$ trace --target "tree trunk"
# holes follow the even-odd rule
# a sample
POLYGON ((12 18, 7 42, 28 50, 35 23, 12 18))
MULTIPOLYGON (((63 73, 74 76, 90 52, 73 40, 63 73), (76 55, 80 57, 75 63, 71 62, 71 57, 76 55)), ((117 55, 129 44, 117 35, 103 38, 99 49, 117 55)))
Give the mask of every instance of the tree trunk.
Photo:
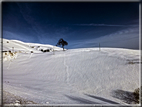
POLYGON ((62 46, 63 50, 64 52, 64 46, 62 46))

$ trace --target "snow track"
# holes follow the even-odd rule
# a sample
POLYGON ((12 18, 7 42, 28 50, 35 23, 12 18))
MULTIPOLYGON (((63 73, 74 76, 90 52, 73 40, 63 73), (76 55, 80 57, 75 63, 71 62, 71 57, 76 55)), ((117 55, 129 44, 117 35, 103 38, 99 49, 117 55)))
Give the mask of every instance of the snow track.
POLYGON ((66 80, 67 84, 71 85, 69 83, 69 76, 68 65, 66 65, 66 61, 65 57, 66 58, 64 53, 64 63, 66 74, 66 80))

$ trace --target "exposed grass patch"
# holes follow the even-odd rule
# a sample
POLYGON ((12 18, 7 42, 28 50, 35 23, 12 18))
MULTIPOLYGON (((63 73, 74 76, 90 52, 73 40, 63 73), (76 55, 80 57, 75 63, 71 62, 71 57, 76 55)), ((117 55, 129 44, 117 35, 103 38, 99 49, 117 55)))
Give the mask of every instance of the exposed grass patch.
MULTIPOLYGON (((140 102, 140 97, 139 99, 140 93, 140 88, 138 88, 134 90, 134 92, 125 91, 121 90, 116 90, 112 92, 112 96, 123 101, 124 102, 130 104, 139 104, 140 102)), ((141 85, 141 87, 142 87, 142 86, 141 85)), ((142 92, 142 91, 141 90, 141 92, 142 92)))
POLYGON ((31 46, 31 48, 34 48, 34 46, 31 46))
POLYGON ((132 61, 129 61, 128 64, 136 64, 132 61))
POLYGON ((140 104, 140 98, 138 97, 141 97, 141 103, 142 101, 142 96, 140 96, 140 90, 142 95, 142 89, 141 91, 142 87, 141 85, 141 89, 139 88, 135 89, 133 93, 135 98, 138 104, 139 102, 140 104))
POLYGON ((19 96, 15 96, 15 95, 5 91, 3 91, 3 104, 14 104, 12 105, 19 104, 19 105, 26 104, 38 104, 33 101, 28 100, 20 97, 19 96))
POLYGON ((142 62, 138 60, 127 60, 128 62, 128 64, 142 64, 142 62))

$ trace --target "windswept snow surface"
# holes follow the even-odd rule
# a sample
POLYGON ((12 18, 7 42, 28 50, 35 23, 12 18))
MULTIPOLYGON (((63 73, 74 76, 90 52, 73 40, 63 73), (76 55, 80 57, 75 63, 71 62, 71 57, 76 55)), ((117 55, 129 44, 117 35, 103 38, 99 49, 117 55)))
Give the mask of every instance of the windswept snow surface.
MULTIPOLYGON (((10 61, 6 60, 3 63, 3 82, 4 90, 26 99, 28 99, 40 104, 108 104, 127 104, 119 99, 113 97, 112 92, 116 90, 122 90, 132 92, 139 87, 140 81, 139 83, 140 76, 139 65, 140 67, 139 58, 139 50, 135 50, 115 48, 102 48, 99 52, 99 48, 91 48, 73 49, 65 51, 62 51, 62 49, 58 48, 60 50, 53 52, 49 52, 43 53, 38 50, 30 48, 26 43, 14 41, 9 41, 9 43, 3 42, 4 49, 12 49, 11 46, 16 47, 17 51, 20 50, 24 50, 28 51, 32 49, 34 52, 30 58, 30 53, 25 53, 23 52, 18 54, 17 58, 10 61), (133 64, 129 63, 133 61, 133 64)), ((31 44, 35 46, 38 44, 31 44)), ((44 45, 47 47, 50 45, 44 45)))

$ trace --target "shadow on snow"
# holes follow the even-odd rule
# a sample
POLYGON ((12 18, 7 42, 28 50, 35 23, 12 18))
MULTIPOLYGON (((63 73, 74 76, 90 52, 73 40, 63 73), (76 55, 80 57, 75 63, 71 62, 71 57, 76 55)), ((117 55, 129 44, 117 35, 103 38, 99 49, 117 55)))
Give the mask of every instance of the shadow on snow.
POLYGON ((112 104, 120 104, 118 103, 113 101, 100 97, 92 95, 84 94, 86 95, 93 98, 106 102, 112 104))
MULTIPOLYGON (((106 104, 104 103, 100 103, 88 100, 89 99, 85 99, 80 97, 71 96, 65 95, 67 97, 72 100, 76 101, 83 104, 106 104)), ((100 97, 92 95, 84 94, 87 96, 95 99, 98 100, 109 103, 110 104, 120 104, 118 103, 113 101, 100 97)))

